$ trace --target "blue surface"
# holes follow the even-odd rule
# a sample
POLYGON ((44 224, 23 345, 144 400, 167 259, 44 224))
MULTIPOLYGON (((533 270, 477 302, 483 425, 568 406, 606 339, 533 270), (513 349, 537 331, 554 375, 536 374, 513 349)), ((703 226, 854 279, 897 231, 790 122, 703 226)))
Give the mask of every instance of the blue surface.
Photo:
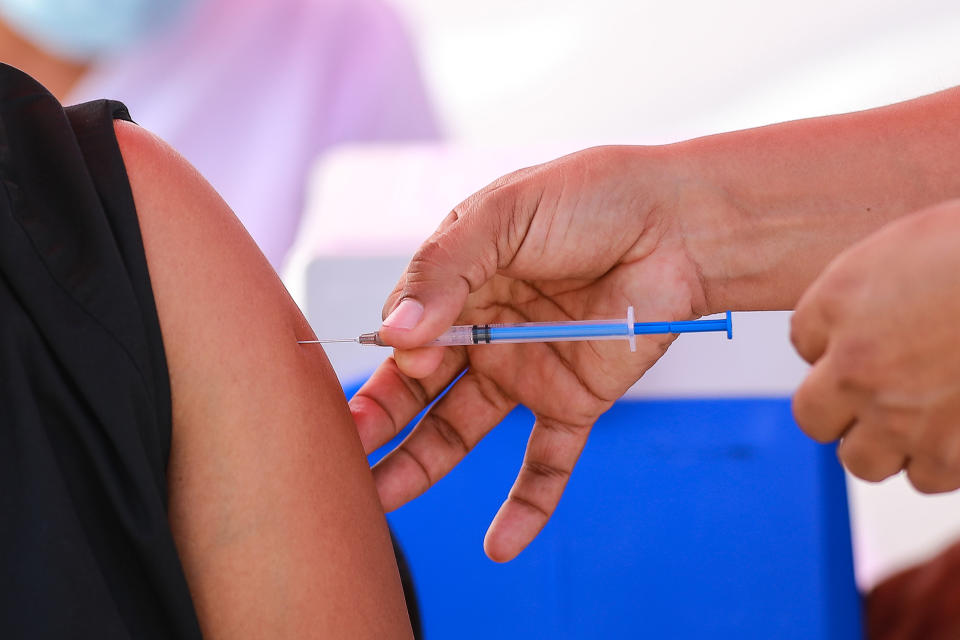
POLYGON ((420 598, 426 638, 550 638, 569 639, 626 637, 683 638, 860 639, 859 601, 854 582, 844 479, 832 447, 819 446, 803 436, 793 422, 788 399, 756 399, 621 401, 598 422, 555 515, 532 545, 510 564, 497 565, 482 554, 483 535, 518 471, 533 418, 525 409, 516 410, 480 444, 467 459, 429 492, 388 517, 408 556, 420 598))

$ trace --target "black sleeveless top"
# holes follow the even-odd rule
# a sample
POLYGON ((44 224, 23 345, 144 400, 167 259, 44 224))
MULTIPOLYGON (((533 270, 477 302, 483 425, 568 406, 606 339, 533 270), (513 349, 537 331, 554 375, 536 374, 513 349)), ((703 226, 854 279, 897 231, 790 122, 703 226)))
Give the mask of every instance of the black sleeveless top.
POLYGON ((0 636, 7 638, 200 638, 200 630, 167 521, 166 470, 171 438, 171 403, 166 361, 135 208, 113 128, 114 118, 130 120, 124 105, 102 100, 64 109, 45 89, 16 69, 0 64, 0 586, 0 636))

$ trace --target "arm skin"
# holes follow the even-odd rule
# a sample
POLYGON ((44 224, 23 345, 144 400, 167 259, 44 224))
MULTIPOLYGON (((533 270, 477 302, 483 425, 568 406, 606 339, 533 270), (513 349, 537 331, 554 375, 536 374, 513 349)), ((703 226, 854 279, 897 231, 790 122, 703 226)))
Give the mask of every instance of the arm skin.
POLYGON ((664 354, 673 337, 643 337, 633 355, 617 344, 575 343, 438 349, 418 348, 452 324, 616 317, 633 304, 639 320, 685 319, 726 310, 791 309, 826 265, 847 247, 899 217, 960 195, 960 88, 864 112, 791 122, 702 138, 663 147, 607 147, 590 149, 503 177, 458 205, 414 256, 385 306, 381 338, 398 348, 350 402, 366 450, 383 445, 462 371, 467 370, 403 443, 375 466, 374 477, 385 509, 395 509, 426 490, 453 467, 518 402, 530 408, 536 419, 517 480, 487 533, 484 549, 493 560, 511 560, 539 532, 556 506, 594 421, 664 354))
POLYGON ((296 342, 313 334, 259 250, 219 196, 183 159, 158 139, 133 124, 117 122, 116 131, 134 195, 168 359, 173 401, 173 438, 168 472, 170 521, 203 631, 206 638, 412 638, 386 523, 342 391, 321 349, 302 349, 296 342))
POLYGON ((679 156, 686 169, 676 214, 684 219, 684 233, 692 255, 701 270, 706 304, 702 311, 792 309, 803 292, 834 256, 856 241, 898 217, 960 195, 960 87, 928 96, 868 111, 798 121, 698 139, 674 145, 673 152, 679 156))

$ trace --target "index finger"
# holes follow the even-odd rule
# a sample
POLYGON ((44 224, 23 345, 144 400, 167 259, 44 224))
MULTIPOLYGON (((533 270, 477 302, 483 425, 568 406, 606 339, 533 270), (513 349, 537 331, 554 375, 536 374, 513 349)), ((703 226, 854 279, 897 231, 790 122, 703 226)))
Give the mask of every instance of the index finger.
POLYGON ((467 365, 467 358, 464 348, 442 348, 443 355, 439 365, 431 374, 419 379, 405 374, 398 366, 394 358, 387 358, 348 402, 365 452, 369 453, 386 443, 396 435, 422 410, 434 400, 467 365))

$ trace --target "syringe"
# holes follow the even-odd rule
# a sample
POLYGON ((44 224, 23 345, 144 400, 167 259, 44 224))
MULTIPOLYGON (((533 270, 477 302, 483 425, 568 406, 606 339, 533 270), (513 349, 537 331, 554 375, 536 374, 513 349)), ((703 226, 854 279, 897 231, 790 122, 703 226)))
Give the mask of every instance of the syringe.
MULTIPOLYGON (((731 312, 727 311, 724 318, 686 321, 660 322, 634 322, 634 309, 630 306, 625 319, 542 322, 459 325, 452 326, 438 337, 423 346, 452 346, 490 344, 624 339, 629 340, 631 351, 635 351, 635 337, 639 335, 726 331, 728 339, 732 339, 732 321, 731 312)), ((357 338, 297 341, 300 345, 336 342, 354 342, 362 345, 391 346, 382 341, 378 332, 363 333, 357 338)))

